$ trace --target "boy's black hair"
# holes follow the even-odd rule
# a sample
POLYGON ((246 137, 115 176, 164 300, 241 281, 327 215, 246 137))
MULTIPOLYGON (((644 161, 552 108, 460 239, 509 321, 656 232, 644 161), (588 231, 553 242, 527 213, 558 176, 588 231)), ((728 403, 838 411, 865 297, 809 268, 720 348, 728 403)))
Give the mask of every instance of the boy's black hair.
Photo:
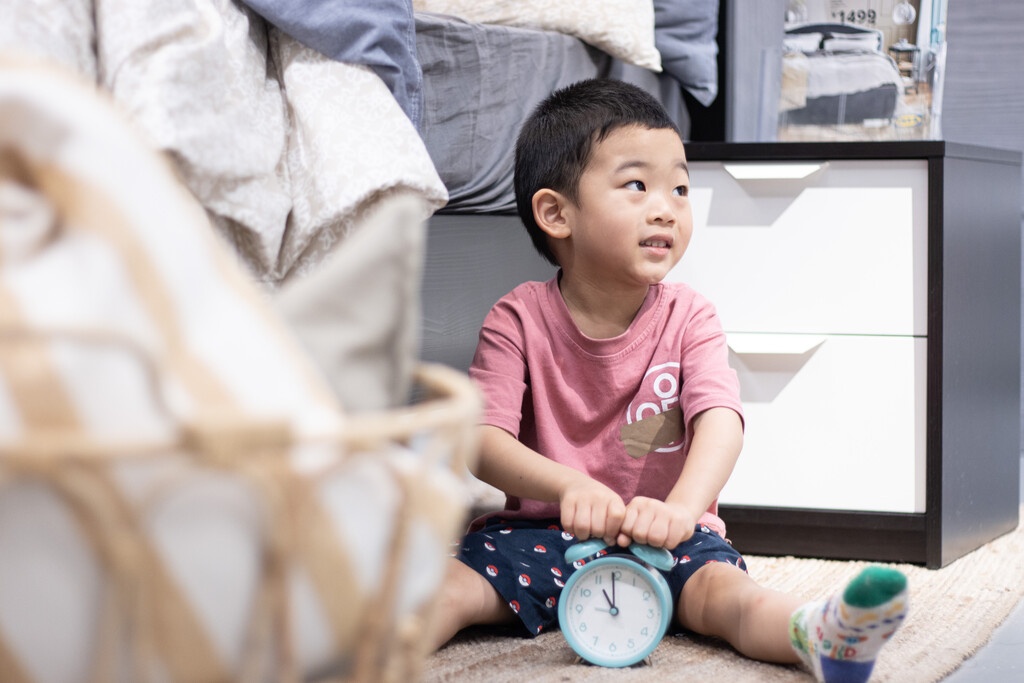
POLYGON ((547 241, 547 234, 538 227, 533 215, 532 198, 537 191, 546 188, 559 192, 577 204, 580 179, 590 160, 594 145, 603 140, 613 131, 624 126, 635 125, 651 129, 672 129, 679 135, 678 128, 655 98, 639 87, 614 79, 591 79, 572 84, 551 94, 537 106, 521 128, 515 151, 514 185, 518 213, 539 253, 553 265, 559 265, 547 241))

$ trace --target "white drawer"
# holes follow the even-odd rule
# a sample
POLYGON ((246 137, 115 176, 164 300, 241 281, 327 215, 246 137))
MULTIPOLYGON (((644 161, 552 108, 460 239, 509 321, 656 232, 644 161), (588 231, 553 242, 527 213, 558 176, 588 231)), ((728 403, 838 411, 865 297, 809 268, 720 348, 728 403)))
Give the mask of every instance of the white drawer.
POLYGON ((685 256, 666 279, 686 282, 715 302, 726 329, 750 332, 904 335, 925 335, 927 311, 927 169, 925 160, 827 161, 796 169, 807 176, 789 179, 768 178, 801 166, 793 163, 761 164, 695 162, 690 165, 695 233, 685 256))
POLYGON ((739 373, 746 421, 744 447, 736 468, 720 497, 722 504, 894 512, 923 512, 925 508, 926 339, 897 337, 729 334, 730 363, 739 373))

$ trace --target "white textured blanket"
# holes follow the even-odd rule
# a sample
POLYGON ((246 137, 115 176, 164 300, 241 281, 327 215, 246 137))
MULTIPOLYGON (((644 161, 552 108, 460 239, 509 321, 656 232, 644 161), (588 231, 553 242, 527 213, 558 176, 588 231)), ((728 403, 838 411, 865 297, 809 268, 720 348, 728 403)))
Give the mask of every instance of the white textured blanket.
POLYGON ((787 54, 784 60, 784 80, 787 71, 806 72, 806 98, 812 98, 866 91, 887 84, 895 85, 898 92, 902 92, 903 84, 898 70, 889 56, 876 52, 814 52, 787 54))
POLYGON ((231 0, 183 0, 169 4, 160 0, 15 0, 11 16, 0 23, 0 44, 48 56, 99 82, 157 147, 172 156, 184 181, 205 207, 216 225, 230 238, 258 278, 274 285, 314 267, 352 229, 356 214, 392 191, 412 191, 422 196, 428 212, 443 205, 448 197, 418 134, 382 81, 368 68, 332 61, 272 28, 249 9, 231 0))

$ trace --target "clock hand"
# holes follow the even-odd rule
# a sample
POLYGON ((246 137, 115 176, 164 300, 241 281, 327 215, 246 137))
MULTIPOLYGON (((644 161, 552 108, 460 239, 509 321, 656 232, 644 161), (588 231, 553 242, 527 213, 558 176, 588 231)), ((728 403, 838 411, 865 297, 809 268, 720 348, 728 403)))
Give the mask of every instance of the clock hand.
POLYGON ((611 609, 615 609, 616 605, 615 592, 615 574, 613 571, 611 574, 611 579, 612 593, 610 598, 606 590, 602 589, 602 592, 611 609))

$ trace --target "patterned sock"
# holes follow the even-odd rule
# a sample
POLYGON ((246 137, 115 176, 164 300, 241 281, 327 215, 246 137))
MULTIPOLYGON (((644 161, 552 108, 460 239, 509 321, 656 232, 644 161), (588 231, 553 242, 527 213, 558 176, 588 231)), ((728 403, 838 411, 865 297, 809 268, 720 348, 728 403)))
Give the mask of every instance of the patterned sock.
POLYGON ((813 672, 817 680, 826 683, 862 683, 868 680, 880 650, 904 620, 907 611, 908 601, 906 577, 898 570, 882 567, 868 567, 852 580, 843 592, 838 592, 827 601, 807 603, 796 610, 790 620, 790 637, 793 647, 813 672))

